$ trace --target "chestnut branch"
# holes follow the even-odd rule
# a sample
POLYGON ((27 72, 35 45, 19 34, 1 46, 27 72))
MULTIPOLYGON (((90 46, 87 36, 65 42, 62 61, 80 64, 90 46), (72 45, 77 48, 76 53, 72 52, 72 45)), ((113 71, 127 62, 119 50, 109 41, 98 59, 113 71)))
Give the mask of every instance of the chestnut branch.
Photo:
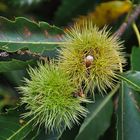
POLYGON ((127 28, 131 25, 131 23, 137 19, 140 13, 140 5, 138 5, 132 12, 128 17, 126 21, 122 23, 122 24, 119 28, 113 35, 116 36, 121 37, 124 33, 127 28))

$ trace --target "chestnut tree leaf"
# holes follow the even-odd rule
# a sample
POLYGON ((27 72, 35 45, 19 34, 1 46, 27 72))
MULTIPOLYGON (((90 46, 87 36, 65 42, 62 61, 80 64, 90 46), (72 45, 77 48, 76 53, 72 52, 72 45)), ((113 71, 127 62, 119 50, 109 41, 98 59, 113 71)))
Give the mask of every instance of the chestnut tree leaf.
POLYGON ((140 136, 140 110, 138 101, 138 97, 140 101, 140 94, 136 93, 137 92, 130 88, 129 88, 128 84, 124 82, 122 82, 122 85, 119 96, 119 104, 117 114, 118 119, 117 120, 117 140, 139 140, 140 136), (134 95, 137 94, 137 97, 134 95))
POLYGON ((8 113, 4 114, 0 114, 0 140, 23 140, 31 131, 32 133, 32 124, 31 126, 32 120, 28 122, 21 124, 20 121, 21 120, 20 117, 20 113, 19 113, 16 111, 9 111, 8 113))
POLYGON ((129 72, 122 74, 124 75, 118 75, 121 79, 127 83, 129 87, 130 87, 137 91, 140 91, 140 72, 138 71, 127 71, 129 72))
POLYGON ((85 119, 85 120, 80 129, 79 133, 76 138, 76 140, 86 140, 84 139, 93 140, 98 140, 101 135, 103 135, 106 130, 110 125, 111 118, 113 111, 112 97, 117 90, 118 89, 118 85, 114 90, 112 90, 110 94, 103 98, 102 97, 96 100, 96 102, 92 104, 89 104, 87 108, 88 108, 90 113, 89 114, 85 119))
POLYGON ((3 17, 0 17, 0 50, 3 50, 9 52, 15 52, 22 49, 27 49, 32 52, 35 53, 42 53, 46 50, 55 50, 58 46, 58 42, 60 42, 60 38, 63 33, 63 31, 55 26, 52 26, 45 22, 41 22, 37 23, 35 22, 22 17, 15 18, 14 22, 3 17))

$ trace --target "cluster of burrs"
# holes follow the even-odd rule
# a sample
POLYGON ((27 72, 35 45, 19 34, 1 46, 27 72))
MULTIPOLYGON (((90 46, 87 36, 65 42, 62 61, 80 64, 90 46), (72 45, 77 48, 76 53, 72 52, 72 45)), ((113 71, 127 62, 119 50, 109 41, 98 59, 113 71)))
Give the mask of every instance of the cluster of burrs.
POLYGON ((110 29, 108 32, 106 28, 100 30, 89 21, 82 23, 85 25, 81 26, 76 24, 72 27, 66 30, 65 34, 63 38, 64 43, 60 46, 58 59, 57 64, 53 63, 43 65, 39 63, 38 68, 30 68, 28 72, 31 78, 32 79, 25 79, 25 85, 19 88, 23 96, 21 100, 24 105, 25 102, 27 111, 24 115, 24 117, 32 116, 35 117, 35 124, 40 125, 45 124, 45 128, 50 131, 55 131, 53 130, 61 131, 61 129, 66 127, 71 128, 73 124, 78 123, 81 118, 86 117, 88 111, 85 107, 80 104, 83 102, 89 102, 88 98, 89 94, 95 95, 94 94, 95 87, 100 93, 106 92, 108 88, 113 88, 118 79, 117 75, 120 70, 125 62, 124 55, 122 51, 123 47, 121 42, 119 41, 117 37, 110 35, 110 29))

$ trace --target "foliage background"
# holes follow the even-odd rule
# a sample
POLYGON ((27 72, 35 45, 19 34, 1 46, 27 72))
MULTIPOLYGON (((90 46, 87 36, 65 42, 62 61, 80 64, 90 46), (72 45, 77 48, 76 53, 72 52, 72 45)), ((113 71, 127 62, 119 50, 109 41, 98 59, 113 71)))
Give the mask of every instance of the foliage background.
MULTIPOLYGON (((56 133, 46 134, 43 126, 39 132, 37 128, 33 129, 32 124, 32 119, 27 120, 23 120, 20 115, 24 111, 24 107, 19 107, 19 99, 20 95, 15 88, 23 84, 22 79, 25 77, 29 77, 26 70, 29 64, 34 67, 36 65, 36 61, 40 59, 47 62, 49 58, 55 58, 57 45, 46 45, 44 41, 58 41, 59 36, 63 35, 63 30, 68 26, 72 26, 76 19, 78 21, 82 18, 87 18, 86 15, 94 17, 94 22, 99 24, 98 26, 107 24, 110 28, 111 26, 114 33, 124 21, 135 5, 139 4, 139 0, 132 1, 133 4, 128 4, 128 1, 122 1, 122 5, 118 4, 118 1, 113 0, 111 6, 108 4, 109 0, 34 0, 0 0, 0 17, 0 29, 0 140, 20 140, 24 139, 28 140, 32 139, 37 140, 54 140, 58 139, 63 140, 74 140, 72 139, 81 140, 96 140, 98 139, 103 140, 107 139, 112 140, 118 139, 119 140, 139 140, 140 136, 140 111, 139 107, 140 103, 140 94, 139 96, 140 88, 140 50, 136 34, 131 25, 122 36, 121 39, 125 41, 124 43, 127 61, 127 64, 124 69, 124 74, 122 77, 122 84, 118 91, 116 89, 106 96, 104 98, 96 94, 96 103, 86 106, 91 112, 85 120, 81 120, 82 126, 74 126, 72 130, 67 130, 61 135, 56 133), (18 36, 21 40, 24 39, 20 36, 22 33, 26 35, 26 45, 16 43, 18 36), (30 28, 34 35, 34 38, 28 39, 30 32, 25 28, 22 29, 25 25, 30 28), (42 34, 47 28, 47 32, 45 40, 42 34), (16 18, 15 24, 9 20, 15 20, 15 17, 27 17, 25 18, 16 18), (39 46, 39 50, 36 46, 38 46, 37 42, 43 42, 39 46), (56 25, 62 29, 60 29, 50 25, 56 25), (31 41, 35 42, 35 45, 30 44, 31 41), (13 44, 8 41, 14 41, 13 44), (6 44, 2 41, 7 41, 7 43, 6 44), (103 6, 98 6, 103 3, 103 6), (39 24, 37 25, 34 21, 35 21, 39 24), (45 21, 39 23, 38 21, 45 21), (2 35, 6 36, 5 39, 2 35), (2 47, 6 45, 6 47, 2 47)), ((139 30, 140 27, 139 17, 135 22, 139 30)))

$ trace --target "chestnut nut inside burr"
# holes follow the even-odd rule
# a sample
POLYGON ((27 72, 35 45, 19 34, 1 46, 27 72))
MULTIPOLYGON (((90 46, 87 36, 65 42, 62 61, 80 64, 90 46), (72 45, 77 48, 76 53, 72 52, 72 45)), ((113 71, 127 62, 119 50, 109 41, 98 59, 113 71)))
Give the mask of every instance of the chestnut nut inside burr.
POLYGON ((87 55, 89 56, 86 56, 85 60, 84 58, 85 64, 87 68, 90 67, 94 59, 92 55, 87 55))

